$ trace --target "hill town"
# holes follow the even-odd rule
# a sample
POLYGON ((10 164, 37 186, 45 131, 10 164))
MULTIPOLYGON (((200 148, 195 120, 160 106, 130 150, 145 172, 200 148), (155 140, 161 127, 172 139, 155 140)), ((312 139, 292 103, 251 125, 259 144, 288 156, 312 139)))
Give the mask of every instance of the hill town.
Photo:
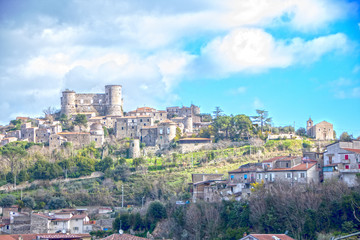
MULTIPOLYGON (((62 91, 61 110, 57 111, 50 107, 44 110, 44 118, 18 117, 0 129, 2 171, 1 176, 2 204, 1 232, 16 239, 20 236, 39 237, 43 239, 56 239, 57 233, 67 233, 75 239, 82 238, 100 238, 122 229, 130 232, 119 237, 137 235, 152 239, 173 236, 166 231, 167 224, 177 219, 167 213, 180 211, 187 216, 195 211, 191 206, 198 203, 201 210, 207 204, 212 207, 223 204, 235 207, 240 204, 248 207, 258 202, 261 194, 275 197, 289 191, 303 195, 313 188, 319 205, 322 200, 322 191, 335 186, 348 189, 341 193, 334 191, 336 195, 350 194, 352 199, 349 206, 352 210, 348 214, 347 223, 354 228, 360 224, 357 220, 360 214, 359 195, 351 192, 359 190, 360 174, 360 140, 343 133, 338 141, 331 123, 324 121, 315 124, 311 118, 297 131, 291 126, 273 127, 267 111, 256 110, 257 116, 250 117, 243 114, 227 116, 217 107, 213 115, 201 113, 200 108, 196 105, 168 107, 164 111, 148 107, 141 107, 129 112, 123 112, 122 85, 107 85, 101 94, 81 93, 69 90, 62 91), (87 189, 85 184, 101 184, 87 189), (84 196, 80 197, 79 191, 87 191, 84 196), (124 199, 124 184, 128 193, 124 199), (174 207, 163 207, 166 202, 174 207), (56 190, 57 194, 45 193, 56 190), (115 198, 121 195, 121 202, 115 198), (71 190, 75 185, 80 187, 71 190)), ((248 223, 237 222, 233 233, 225 233, 231 240, 230 234, 247 239, 262 239, 251 232, 255 230, 283 239, 292 239, 287 235, 277 234, 281 228, 260 228, 248 223)), ((301 228, 296 227, 289 234, 297 239, 309 235, 312 230, 306 230, 304 221, 301 228)), ((172 231, 181 231, 191 239, 198 233, 185 225, 172 231)), ((331 230, 338 229, 336 225, 323 230, 323 234, 331 230)), ((243 218, 246 213, 241 210, 236 217, 243 218)), ((229 223, 219 214, 219 222, 229 223)), ((217 228, 217 235, 222 231, 217 228)))

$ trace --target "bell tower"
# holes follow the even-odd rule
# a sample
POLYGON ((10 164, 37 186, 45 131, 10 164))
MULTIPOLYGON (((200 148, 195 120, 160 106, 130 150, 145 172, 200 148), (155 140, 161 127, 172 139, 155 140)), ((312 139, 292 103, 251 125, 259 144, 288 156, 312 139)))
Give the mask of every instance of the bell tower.
POLYGON ((307 122, 307 128, 306 126, 307 134, 308 136, 312 136, 313 121, 312 120, 310 116, 309 119, 307 122))

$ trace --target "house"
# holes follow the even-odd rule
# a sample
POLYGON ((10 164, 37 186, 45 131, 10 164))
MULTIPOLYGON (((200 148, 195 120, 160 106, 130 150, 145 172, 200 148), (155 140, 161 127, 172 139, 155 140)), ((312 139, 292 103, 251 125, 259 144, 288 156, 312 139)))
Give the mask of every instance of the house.
POLYGON ((198 200, 203 200, 209 202, 217 201, 218 200, 222 200, 217 197, 214 195, 219 195, 214 192, 218 189, 217 184, 218 183, 223 183, 227 181, 222 179, 223 175, 224 174, 192 174, 191 193, 192 191, 193 202, 195 202, 198 200))
POLYGON ((31 216, 31 232, 36 233, 54 233, 65 232, 73 234, 87 233, 92 231, 92 226, 94 223, 89 221, 89 217, 85 214, 75 214, 72 212, 60 212, 56 213, 51 213, 47 214, 37 213, 33 213, 31 216))
POLYGON ((236 169, 228 172, 229 174, 228 188, 231 188, 232 193, 245 197, 249 196, 251 193, 251 184, 260 183, 270 184, 276 182, 286 182, 292 185, 318 183, 319 181, 319 170, 317 167, 317 163, 309 160, 302 160, 302 158, 297 156, 278 156, 265 160, 260 163, 255 163, 243 165, 236 169))
POLYGON ((350 187, 354 186, 358 184, 356 174, 360 173, 360 141, 355 141, 350 142, 337 142, 326 146, 326 150, 324 154, 324 168, 323 166, 324 179, 339 178, 345 182, 350 187))
POLYGON ((0 239, 3 240, 91 240, 91 235, 87 234, 73 234, 53 233, 42 233, 40 234, 17 234, 5 235, 1 235, 0 239))
POLYGON ((246 236, 245 236, 239 240, 294 240, 294 239, 285 234, 250 234, 246 236))
POLYGON ((102 239, 103 240, 141 240, 146 239, 148 238, 144 238, 131 235, 127 234, 113 234, 107 237, 102 239))

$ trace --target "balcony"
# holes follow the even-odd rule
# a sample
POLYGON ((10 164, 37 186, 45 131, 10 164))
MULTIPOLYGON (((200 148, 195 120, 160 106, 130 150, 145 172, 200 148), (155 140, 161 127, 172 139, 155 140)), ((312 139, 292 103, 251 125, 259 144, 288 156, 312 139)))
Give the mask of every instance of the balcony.
POLYGON ((341 159, 341 163, 348 164, 350 164, 350 159, 341 159))
POLYGON ((339 172, 342 173, 360 173, 360 169, 340 169, 339 172))

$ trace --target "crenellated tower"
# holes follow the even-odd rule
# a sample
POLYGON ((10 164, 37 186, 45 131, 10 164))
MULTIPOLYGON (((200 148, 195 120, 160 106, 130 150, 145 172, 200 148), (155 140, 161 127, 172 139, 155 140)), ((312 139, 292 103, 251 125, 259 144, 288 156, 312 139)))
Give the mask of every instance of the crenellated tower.
POLYGON ((122 86, 120 85, 106 85, 105 87, 105 91, 106 111, 106 115, 119 116, 123 116, 123 107, 122 90, 122 86))

